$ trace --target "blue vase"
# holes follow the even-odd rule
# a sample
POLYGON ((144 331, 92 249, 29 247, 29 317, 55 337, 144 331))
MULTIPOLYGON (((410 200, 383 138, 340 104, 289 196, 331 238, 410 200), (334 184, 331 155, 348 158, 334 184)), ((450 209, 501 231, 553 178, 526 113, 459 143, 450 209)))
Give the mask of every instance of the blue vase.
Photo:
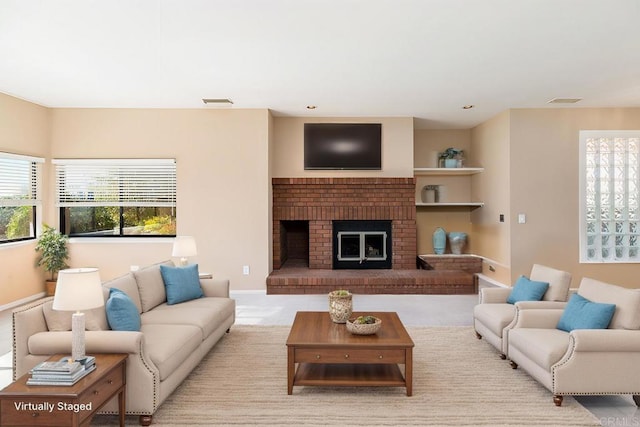
POLYGON ((446 169, 447 168, 457 168, 458 166, 458 160, 456 159, 445 159, 444 164, 446 169))
POLYGON ((446 233, 444 229, 440 227, 437 227, 433 234, 433 246, 435 254, 444 254, 446 246, 446 233))

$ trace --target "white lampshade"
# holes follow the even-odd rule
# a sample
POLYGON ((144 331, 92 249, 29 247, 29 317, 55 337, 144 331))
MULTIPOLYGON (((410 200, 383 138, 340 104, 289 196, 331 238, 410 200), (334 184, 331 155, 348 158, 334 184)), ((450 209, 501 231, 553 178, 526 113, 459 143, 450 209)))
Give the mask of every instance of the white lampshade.
POLYGON ((100 307, 104 305, 104 300, 100 277, 97 268, 77 268, 58 271, 58 278, 52 307, 54 310, 69 311, 76 311, 72 316, 72 345, 71 352, 73 360, 79 360, 85 357, 85 315, 80 311, 100 307))
POLYGON ((59 271, 52 309, 56 310, 75 311, 85 310, 103 306, 104 304, 104 298, 98 268, 73 268, 59 271))
POLYGON ((182 265, 187 265, 187 257, 193 256, 197 255, 196 243, 193 236, 176 236, 173 246, 172 255, 174 257, 181 257, 180 261, 182 265))

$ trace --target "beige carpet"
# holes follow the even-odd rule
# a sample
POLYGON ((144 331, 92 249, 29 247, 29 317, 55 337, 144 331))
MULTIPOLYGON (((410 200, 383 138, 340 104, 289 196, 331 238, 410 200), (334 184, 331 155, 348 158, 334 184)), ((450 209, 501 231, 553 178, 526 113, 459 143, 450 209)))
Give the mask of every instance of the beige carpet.
MULTIPOLYGON (((220 341, 198 367, 160 408, 153 418, 154 426, 224 425, 229 426, 453 426, 469 425, 502 426, 573 426, 599 425, 598 420, 572 398, 566 397, 562 407, 554 407, 550 393, 521 370, 512 370, 487 343, 476 339, 470 327, 407 328, 416 345, 414 351, 414 395, 407 398, 404 388, 348 388, 294 387, 294 395, 286 395, 286 339, 290 328, 279 326, 234 326, 229 334, 220 341)), ((92 425, 114 425, 113 417, 97 416, 92 425)), ((137 424, 137 417, 127 417, 127 424, 137 424)))

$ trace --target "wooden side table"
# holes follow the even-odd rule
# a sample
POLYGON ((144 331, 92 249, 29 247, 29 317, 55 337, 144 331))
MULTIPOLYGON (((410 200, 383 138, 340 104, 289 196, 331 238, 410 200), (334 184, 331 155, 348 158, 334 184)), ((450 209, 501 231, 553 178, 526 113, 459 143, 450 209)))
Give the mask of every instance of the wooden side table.
MULTIPOLYGON (((118 394, 119 412, 119 421, 121 427, 125 425, 126 354, 96 354, 96 369, 71 386, 27 386, 26 382, 31 374, 26 374, 2 390, 0 390, 0 426, 88 426, 92 418, 104 404, 118 394)), ((53 361, 58 360, 66 355, 56 355, 48 359, 53 361)))

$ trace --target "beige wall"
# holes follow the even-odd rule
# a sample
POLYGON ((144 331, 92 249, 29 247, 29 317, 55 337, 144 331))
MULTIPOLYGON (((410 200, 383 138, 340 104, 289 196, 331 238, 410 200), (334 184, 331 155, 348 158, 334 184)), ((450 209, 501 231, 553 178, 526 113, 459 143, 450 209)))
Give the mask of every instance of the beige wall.
MULTIPOLYGON (((263 289, 270 268, 269 257, 270 251, 269 142, 270 114, 268 110, 228 110, 56 109, 52 111, 52 158, 102 157, 107 158, 177 158, 177 200, 178 234, 195 236, 199 255, 190 261, 199 263, 199 269, 231 280, 232 289, 263 289), (250 275, 242 275, 242 265, 250 265, 250 275)), ((143 266, 170 258, 172 239, 130 239, 108 242, 103 239, 92 242, 77 238, 70 244, 71 266, 89 266, 99 267, 103 281, 124 274, 133 265, 143 266)), ((50 207, 56 218, 55 208, 50 207)))
POLYGON ((470 156, 473 164, 484 168, 484 172, 473 176, 471 189, 474 200, 481 200, 486 204, 481 208, 473 210, 471 214, 472 230, 472 242, 471 251, 488 259, 483 266, 483 272, 489 277, 502 283, 510 284, 511 246, 511 238, 510 229, 512 218, 510 207, 510 170, 514 167, 510 164, 511 156, 511 146, 510 131, 511 113, 507 111, 472 129, 470 156), (504 214, 504 222, 499 222, 500 214, 504 214))
POLYGON ((573 286, 577 287, 582 277, 589 277, 627 287, 640 288, 640 264, 579 264, 579 230, 578 225, 579 197, 579 130, 640 130, 640 108, 618 109, 614 108, 592 109, 567 108, 563 109, 517 109, 511 111, 511 174, 510 185, 512 221, 511 232, 511 259, 512 279, 528 272, 534 262, 566 270, 573 274, 573 286), (516 219, 517 213, 526 213, 527 224, 518 224, 516 219))
POLYGON ((364 176, 413 177, 413 119, 409 117, 399 118, 314 118, 292 117, 274 117, 273 152, 273 177, 279 178, 302 177, 360 177, 364 176), (304 158, 303 131, 305 122, 310 123, 326 122, 341 123, 382 123, 382 171, 304 171, 304 158))
MULTIPOLYGON (((49 154, 50 122, 50 111, 46 108, 0 93, 0 151, 46 158, 49 154)), ((35 295, 44 291, 44 272, 35 268, 36 255, 35 250, 35 240, 10 244, 0 245, 0 307, 35 295)), ((50 200, 45 192, 43 203, 45 204, 50 200)), ((38 223, 46 219, 39 213, 38 223)), ((45 174, 48 165, 45 164, 45 174)), ((43 184, 47 184, 46 179, 43 184)))

